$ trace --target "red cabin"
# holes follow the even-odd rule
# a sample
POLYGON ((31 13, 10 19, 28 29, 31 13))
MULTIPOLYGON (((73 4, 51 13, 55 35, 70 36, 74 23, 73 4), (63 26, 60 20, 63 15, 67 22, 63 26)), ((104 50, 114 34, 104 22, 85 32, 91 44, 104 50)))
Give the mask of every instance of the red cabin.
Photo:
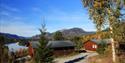
POLYGON ((96 51, 98 47, 98 46, 102 41, 106 43, 108 45, 112 44, 111 43, 111 39, 105 39, 101 40, 91 39, 93 40, 89 40, 85 42, 84 41, 84 46, 85 50, 96 51))
POLYGON ((98 49, 98 44, 96 42, 89 40, 90 41, 86 41, 84 44, 84 46, 85 50, 96 51, 97 47, 98 49))

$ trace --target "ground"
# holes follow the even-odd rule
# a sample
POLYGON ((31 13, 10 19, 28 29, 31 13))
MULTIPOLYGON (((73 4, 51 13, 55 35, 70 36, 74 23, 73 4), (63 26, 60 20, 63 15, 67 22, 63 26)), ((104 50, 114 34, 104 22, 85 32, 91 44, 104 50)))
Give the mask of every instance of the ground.
POLYGON ((91 57, 90 56, 88 63, 113 63, 112 60, 112 56, 111 55, 104 57, 105 56, 100 57, 99 55, 91 57))
MULTIPOLYGON (((75 55, 67 56, 59 57, 54 59, 54 62, 57 63, 67 63, 71 62, 80 63, 88 63, 88 58, 94 56, 99 55, 95 52, 89 52, 85 53, 80 53, 75 55)), ((25 62, 27 63, 34 63, 32 60, 30 61, 25 62)))
POLYGON ((76 55, 64 57, 56 58, 55 57, 55 61, 54 59, 55 63, 67 63, 71 62, 80 63, 87 63, 88 58, 94 56, 99 55, 95 52, 88 52, 86 53, 81 53, 76 55))

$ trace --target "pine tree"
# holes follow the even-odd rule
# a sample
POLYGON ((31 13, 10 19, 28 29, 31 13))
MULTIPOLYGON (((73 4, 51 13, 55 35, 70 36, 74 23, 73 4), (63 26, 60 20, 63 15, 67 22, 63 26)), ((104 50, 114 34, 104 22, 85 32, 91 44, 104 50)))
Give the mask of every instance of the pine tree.
POLYGON ((42 29, 40 29, 41 34, 40 37, 38 48, 36 50, 35 59, 36 63, 52 63, 53 61, 52 48, 51 50, 48 46, 47 48, 46 46, 48 42, 45 36, 46 33, 45 24, 42 24, 42 29))
POLYGON ((53 38, 55 39, 53 40, 64 40, 64 38, 62 32, 58 31, 57 30, 54 34, 53 38))
POLYGON ((75 50, 80 50, 82 48, 83 44, 81 40, 81 37, 78 37, 76 36, 71 39, 76 45, 75 48, 77 49, 75 50))
POLYGON ((4 41, 4 36, 0 35, 0 62, 3 63, 3 58, 4 60, 2 52, 3 54, 4 52, 4 47, 3 49, 4 43, 5 39, 4 41))

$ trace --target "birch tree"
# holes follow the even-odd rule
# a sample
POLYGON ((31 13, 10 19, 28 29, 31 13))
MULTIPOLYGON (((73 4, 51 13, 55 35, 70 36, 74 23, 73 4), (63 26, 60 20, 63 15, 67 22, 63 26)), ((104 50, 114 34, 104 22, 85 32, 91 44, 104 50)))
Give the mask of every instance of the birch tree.
POLYGON ((110 33, 111 37, 110 37, 112 41, 111 45, 112 43, 112 58, 114 63, 116 62, 115 51, 115 44, 113 38, 112 37, 113 33, 112 29, 113 31, 113 25, 122 19, 122 18, 120 17, 124 15, 120 13, 125 11, 121 11, 123 7, 124 9, 125 5, 125 0, 82 0, 84 7, 86 7, 87 8, 89 13, 90 19, 92 19, 93 23, 96 25, 97 31, 98 32, 100 32, 101 31, 104 26, 105 28, 105 24, 106 26, 107 24, 110 29, 110 33))

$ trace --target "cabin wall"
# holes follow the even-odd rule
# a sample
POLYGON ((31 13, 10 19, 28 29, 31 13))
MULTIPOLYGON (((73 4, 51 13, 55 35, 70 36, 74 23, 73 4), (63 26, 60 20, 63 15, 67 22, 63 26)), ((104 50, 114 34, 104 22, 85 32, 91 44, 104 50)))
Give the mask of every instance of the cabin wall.
POLYGON ((91 41, 87 41, 89 42, 84 43, 84 46, 85 50, 96 51, 96 50, 98 47, 99 46, 95 43, 91 41))
POLYGON ((54 57, 55 56, 62 56, 70 54, 74 52, 75 51, 74 48, 72 49, 62 49, 58 50, 60 49, 57 50, 53 50, 54 57))

